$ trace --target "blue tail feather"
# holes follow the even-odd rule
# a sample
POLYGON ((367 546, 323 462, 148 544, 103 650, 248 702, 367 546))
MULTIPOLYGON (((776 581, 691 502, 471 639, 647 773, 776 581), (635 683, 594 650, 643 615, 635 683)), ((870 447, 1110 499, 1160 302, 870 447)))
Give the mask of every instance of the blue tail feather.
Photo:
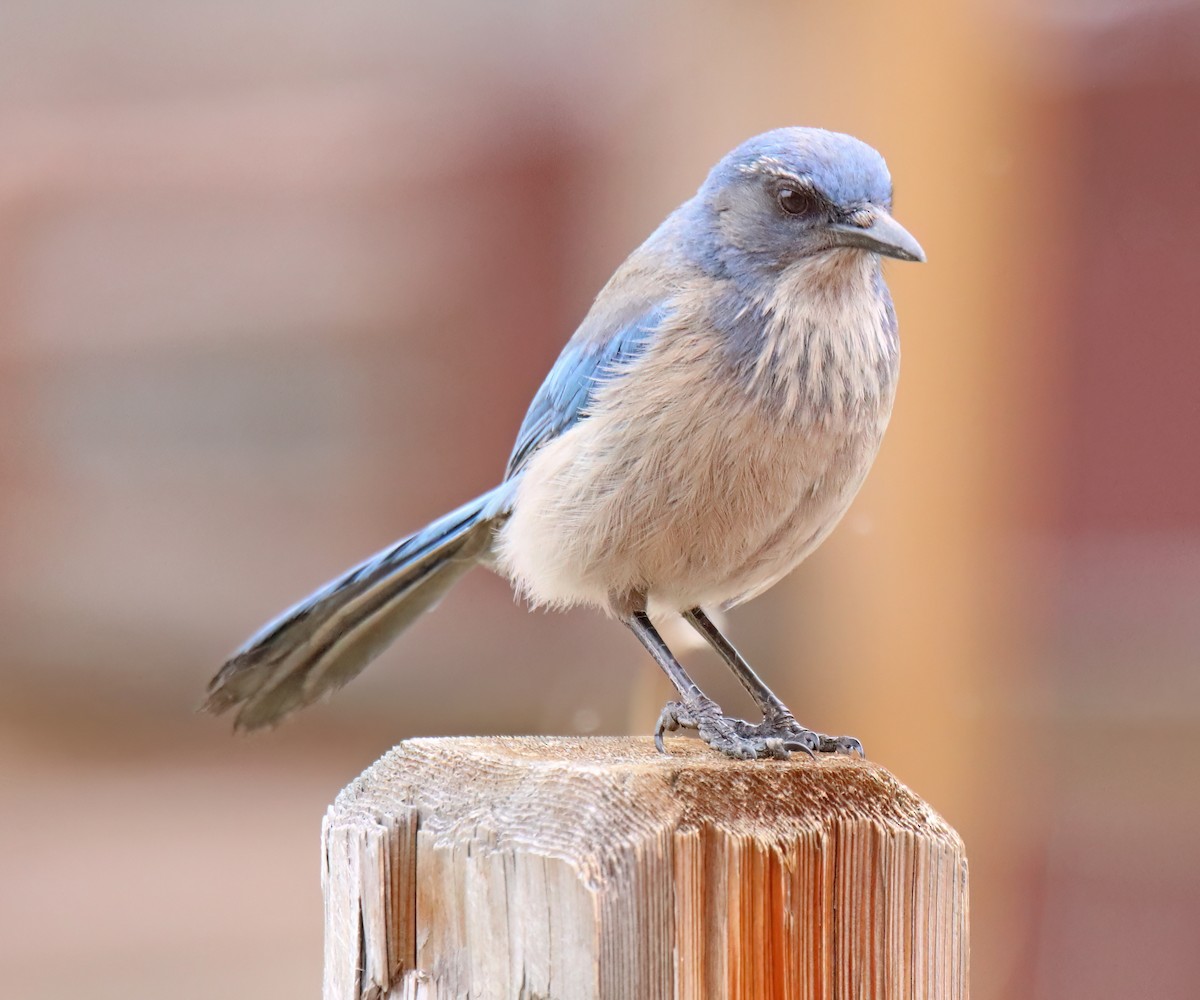
POLYGON ((251 729, 271 724, 349 681, 418 616, 433 607, 452 585, 489 551, 495 529, 504 515, 495 511, 496 492, 479 497, 375 555, 307 597, 260 630, 232 655, 211 683, 204 709, 219 713, 238 707, 236 726, 251 729))

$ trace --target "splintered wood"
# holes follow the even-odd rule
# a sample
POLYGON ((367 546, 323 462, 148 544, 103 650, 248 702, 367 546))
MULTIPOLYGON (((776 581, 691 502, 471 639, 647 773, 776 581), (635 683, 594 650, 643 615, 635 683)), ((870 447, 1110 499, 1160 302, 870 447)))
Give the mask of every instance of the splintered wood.
POLYGON ((689 739, 668 740, 669 756, 659 755, 648 738, 464 738, 411 740, 396 747, 342 792, 325 818, 323 882, 326 902, 325 1000, 477 998, 499 1000, 965 1000, 967 993, 967 865, 961 841, 946 822, 883 768, 845 755, 786 761, 732 761, 689 739))

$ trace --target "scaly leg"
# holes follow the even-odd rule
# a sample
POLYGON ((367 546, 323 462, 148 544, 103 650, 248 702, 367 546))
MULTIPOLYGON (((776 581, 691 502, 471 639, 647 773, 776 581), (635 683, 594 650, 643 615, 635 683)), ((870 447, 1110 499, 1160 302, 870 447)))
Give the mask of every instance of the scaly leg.
POLYGON ((659 751, 665 753, 663 733, 681 728, 694 729, 707 744, 733 758, 749 759, 762 757, 787 758, 791 750, 812 751, 805 742, 793 739, 787 733, 759 732, 746 721, 725 716, 719 705, 705 695, 686 672, 650 621, 643 608, 622 613, 621 618, 667 675, 679 693, 681 700, 668 703, 661 714, 655 734, 655 742, 659 751))
POLYGON ((683 613, 683 617, 698 631, 726 663, 751 696, 763 715, 763 721, 754 727, 743 722, 738 734, 752 738, 781 738, 790 749, 793 743, 801 744, 798 748, 808 751, 856 753, 865 756, 861 741, 849 736, 832 737, 813 732, 799 725, 790 711, 758 676, 745 659, 712 622, 701 608, 697 607, 683 613))

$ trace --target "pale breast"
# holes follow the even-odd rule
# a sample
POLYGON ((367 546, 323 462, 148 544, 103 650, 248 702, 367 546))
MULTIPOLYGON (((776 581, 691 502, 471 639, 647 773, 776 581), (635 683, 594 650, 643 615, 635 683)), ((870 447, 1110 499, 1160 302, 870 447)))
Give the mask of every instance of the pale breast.
MULTIPOLYGON (((518 487, 513 513, 499 538, 498 565, 535 604, 591 603, 606 608, 613 596, 643 592, 662 610, 737 602, 770 586, 814 549, 843 515, 871 465, 891 409, 895 363, 881 364, 876 352, 844 349, 845 323, 830 333, 794 311, 786 318, 805 339, 800 353, 786 339, 788 328, 764 332, 763 349, 786 353, 807 380, 815 364, 826 366, 813 397, 806 388, 780 394, 782 355, 767 368, 742 365, 728 351, 728 338, 700 316, 678 312, 649 351, 626 373, 598 391, 589 416, 533 456, 518 487)), ((878 341, 875 331, 855 331, 855 335, 878 341)), ((875 313, 859 321, 877 323, 875 313)))

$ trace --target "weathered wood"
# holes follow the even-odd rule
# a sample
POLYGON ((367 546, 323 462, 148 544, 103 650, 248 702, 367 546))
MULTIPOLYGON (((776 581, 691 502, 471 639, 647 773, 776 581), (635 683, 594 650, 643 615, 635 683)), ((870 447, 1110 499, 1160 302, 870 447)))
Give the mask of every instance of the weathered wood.
POLYGON ((727 760, 693 740, 669 739, 670 756, 659 755, 648 738, 463 738, 410 740, 397 746, 343 791, 325 818, 323 882, 326 902, 325 1000, 481 998, 488 1000, 719 1000, 723 998, 965 1000, 967 993, 967 868, 962 842, 945 821, 880 766, 848 756, 749 762, 727 760))

